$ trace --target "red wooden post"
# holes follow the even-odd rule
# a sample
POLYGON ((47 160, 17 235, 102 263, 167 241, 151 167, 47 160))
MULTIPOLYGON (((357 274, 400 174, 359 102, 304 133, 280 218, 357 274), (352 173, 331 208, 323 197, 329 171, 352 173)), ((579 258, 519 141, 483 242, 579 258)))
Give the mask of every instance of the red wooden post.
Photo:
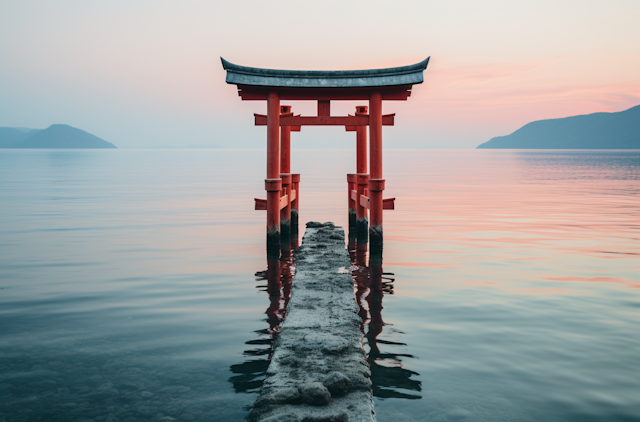
POLYGON ((356 234, 358 243, 367 243, 368 241, 369 229, 368 231, 369 224, 367 216, 367 208, 363 206, 360 199, 363 195, 368 197, 367 186, 368 188, 369 175, 365 173, 363 174, 360 173, 356 175, 357 200, 356 207, 356 234))
MULTIPOLYGON (((367 209, 360 203, 360 197, 366 193, 369 178, 367 160, 367 126, 356 126, 356 132, 357 138, 356 143, 357 167, 357 175, 356 186, 357 190, 356 211, 356 226, 357 240, 359 244, 368 242, 368 220, 367 209)), ((368 116, 368 106, 356 106, 356 116, 368 116)))
POLYGON ((282 196, 286 196, 287 198, 285 205, 280 209, 280 224, 281 234, 283 245, 285 241, 287 244, 291 233, 290 229, 291 211, 291 173, 282 173, 280 174, 282 181, 282 196))
POLYGON ((359 198, 354 198, 352 192, 356 190, 357 174, 347 174, 348 190, 348 219, 349 233, 356 233, 356 204, 359 198))
POLYGON ((300 192, 299 188, 300 178, 300 174, 291 174, 292 178, 291 185, 291 190, 295 192, 295 197, 291 204, 291 226, 292 236, 297 242, 298 231, 299 209, 299 204, 300 192))
POLYGON ((318 103, 318 116, 330 116, 330 100, 319 100, 318 103))
POLYGON ((381 92, 376 90, 370 93, 369 103, 370 153, 370 176, 368 184, 370 203, 370 221, 369 236, 372 249, 378 245, 381 249, 383 238, 383 193, 385 180, 383 179, 382 162, 382 97, 381 92))
MULTIPOLYGON (((291 126, 281 126, 281 152, 280 173, 290 173, 290 140, 291 126)), ((291 113, 291 106, 281 106, 281 114, 287 114, 291 113)))
MULTIPOLYGON (((367 131, 366 126, 356 126, 357 144, 357 173, 364 174, 362 173, 367 173, 367 131)), ((368 106, 357 106, 355 116, 368 116, 368 106)))
POLYGON ((268 92, 267 99, 267 178, 265 181, 265 188, 267 191, 267 254, 272 255, 279 254, 280 244, 280 198, 282 187, 280 175, 280 109, 280 104, 279 95, 277 91, 268 92))
MULTIPOLYGON (((287 196, 286 206, 280 210, 280 226, 282 243, 289 243, 291 232, 291 186, 290 163, 290 139, 291 127, 287 126, 281 126, 280 151, 280 174, 282 181, 282 185, 283 189, 282 194, 287 196)), ((291 106, 284 105, 279 108, 282 115, 291 115, 291 106)))

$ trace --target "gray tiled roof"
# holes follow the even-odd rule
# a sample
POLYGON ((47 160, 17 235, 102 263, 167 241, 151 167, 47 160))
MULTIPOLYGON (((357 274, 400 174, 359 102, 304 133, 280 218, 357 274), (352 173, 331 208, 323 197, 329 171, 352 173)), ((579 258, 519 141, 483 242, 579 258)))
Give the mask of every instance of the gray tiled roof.
POLYGON ((419 84, 423 82, 423 72, 429 63, 429 58, 412 65, 391 68, 363 70, 324 71, 309 71, 266 69, 242 66, 231 63, 221 58, 223 68, 227 71, 226 82, 230 84, 271 87, 308 88, 356 88, 390 86, 419 84))

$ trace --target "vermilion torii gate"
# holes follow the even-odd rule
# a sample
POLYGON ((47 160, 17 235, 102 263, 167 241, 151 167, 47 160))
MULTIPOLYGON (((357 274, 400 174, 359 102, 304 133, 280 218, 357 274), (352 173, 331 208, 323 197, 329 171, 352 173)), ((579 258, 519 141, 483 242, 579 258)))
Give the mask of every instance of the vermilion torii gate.
POLYGON ((267 100, 267 115, 255 114, 255 125, 267 125, 267 173, 265 183, 267 201, 256 200, 256 209, 267 209, 267 250, 280 250, 281 235, 289 235, 292 216, 296 233, 300 174, 290 174, 290 131, 299 131, 301 126, 314 125, 338 125, 357 132, 357 173, 348 175, 350 224, 354 219, 359 230, 358 239, 369 225, 369 241, 372 247, 382 245, 383 208, 393 209, 393 200, 389 200, 385 208, 382 195, 385 185, 382 168, 382 125, 394 125, 394 114, 382 116, 382 100, 407 100, 411 93, 412 85, 423 83, 423 73, 429 63, 429 58, 416 64, 400 67, 380 69, 340 71, 301 71, 254 68, 233 64, 221 58, 223 67, 227 71, 226 83, 237 85, 239 96, 244 100, 267 100), (333 100, 368 100, 369 106, 357 106, 355 116, 331 116, 329 103, 333 100), (280 106, 280 100, 317 100, 318 116, 302 116, 292 114, 290 106, 280 106), (369 156, 370 174, 367 174, 366 149, 366 126, 369 126, 369 156), (370 210, 370 219, 367 224, 366 208, 370 210))

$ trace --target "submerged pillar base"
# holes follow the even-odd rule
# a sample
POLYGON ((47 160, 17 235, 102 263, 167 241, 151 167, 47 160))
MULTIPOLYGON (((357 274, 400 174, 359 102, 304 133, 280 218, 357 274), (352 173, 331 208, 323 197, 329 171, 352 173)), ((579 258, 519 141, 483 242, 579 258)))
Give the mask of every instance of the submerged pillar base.
POLYGON ((356 209, 351 209, 351 207, 348 211, 348 227, 349 233, 354 232, 357 230, 357 224, 356 226, 357 218, 356 209))
POLYGON ((364 244, 368 243, 369 231, 369 224, 367 218, 359 218, 356 223, 357 239, 358 244, 364 244))
POLYGON ((369 230, 369 249, 370 265, 376 265, 382 263, 383 242, 383 233, 382 226, 376 226, 372 225, 369 230))
POLYGON ((291 221, 288 219, 282 220, 281 218, 280 225, 280 231, 281 243, 282 245, 291 243, 290 242, 291 234, 291 221))
POLYGON ((276 228, 267 228, 266 248, 267 252, 267 259, 279 259, 280 255, 281 238, 280 231, 276 228))
POLYGON ((291 232, 292 237, 295 236, 297 237, 299 232, 298 224, 299 218, 299 214, 297 209, 292 209, 291 212, 291 218, 290 222, 291 232))

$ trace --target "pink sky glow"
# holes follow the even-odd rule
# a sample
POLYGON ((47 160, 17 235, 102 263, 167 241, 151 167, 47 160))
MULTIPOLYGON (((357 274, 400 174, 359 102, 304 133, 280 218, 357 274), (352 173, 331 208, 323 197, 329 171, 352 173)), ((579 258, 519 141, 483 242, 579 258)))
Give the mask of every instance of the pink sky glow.
MULTIPOLYGON (((397 147, 472 148, 494 136, 507 135, 530 121, 597 112, 616 112, 640 104, 640 29, 635 18, 640 15, 640 2, 633 0, 594 1, 550 0, 514 2, 505 0, 442 2, 344 2, 302 3, 249 1, 242 4, 195 1, 179 2, 115 1, 98 5, 91 2, 64 0, 60 1, 4 2, 0 7, 0 48, 3 64, 0 68, 0 126, 44 128, 54 123, 66 123, 95 134, 121 147, 203 144, 264 148, 264 128, 252 127, 252 113, 266 110, 262 102, 240 102, 234 87, 225 84, 219 57, 244 65, 271 68, 310 69, 352 69, 396 66, 414 63, 431 56, 424 84, 415 86, 409 101, 384 103, 384 112, 397 112, 396 127, 385 129, 385 143, 397 147)), ((309 129, 299 136, 309 140, 305 146, 322 139, 326 146, 341 147, 350 136, 342 130, 309 129)), ((355 103, 333 105, 335 113, 351 112, 355 103)), ((314 104, 294 104, 299 112, 313 113, 314 104)))

